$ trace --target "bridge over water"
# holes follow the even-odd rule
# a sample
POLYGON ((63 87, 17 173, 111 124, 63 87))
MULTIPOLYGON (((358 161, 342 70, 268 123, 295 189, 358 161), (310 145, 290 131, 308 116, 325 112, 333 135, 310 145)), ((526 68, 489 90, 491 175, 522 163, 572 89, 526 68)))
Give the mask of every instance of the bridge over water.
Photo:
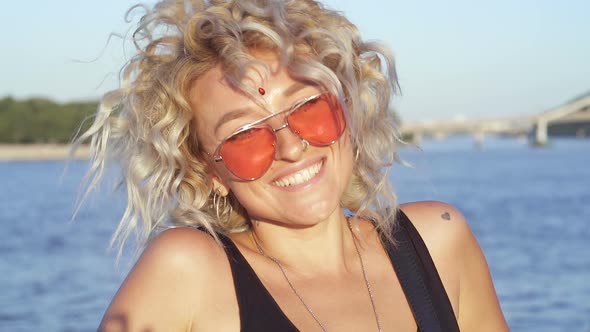
POLYGON ((550 136, 563 136, 590 137, 590 92, 583 95, 552 109, 537 114, 485 119, 459 119, 455 120, 406 123, 402 124, 401 130, 404 137, 410 137, 414 143, 419 143, 424 135, 440 139, 453 135, 464 134, 473 136, 476 143, 480 144, 487 135, 499 135, 521 137, 528 137, 534 145, 542 146, 546 144, 550 136))

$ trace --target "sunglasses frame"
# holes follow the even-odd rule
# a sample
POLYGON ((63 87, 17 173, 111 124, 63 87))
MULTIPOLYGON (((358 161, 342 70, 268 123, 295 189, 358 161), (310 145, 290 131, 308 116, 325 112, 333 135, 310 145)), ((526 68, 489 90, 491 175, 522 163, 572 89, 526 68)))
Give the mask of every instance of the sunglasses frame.
MULTIPOLYGON (((291 128, 288 121, 288 117, 294 112, 298 110, 304 105, 313 100, 326 96, 330 98, 335 97, 334 95, 328 92, 323 92, 305 98, 297 102, 286 110, 271 114, 253 122, 238 128, 220 142, 212 156, 214 162, 219 162, 223 161, 221 154, 221 147, 231 138, 248 130, 255 128, 264 128, 269 129, 274 137, 273 148, 275 150, 277 141, 276 132, 284 129, 289 128, 291 132, 301 139, 307 141, 310 145, 322 147, 334 144, 342 135, 346 129, 346 120, 344 117, 344 127, 338 137, 334 140, 325 144, 318 144, 310 142, 300 136, 300 134, 291 128), (275 129, 269 124, 262 123, 280 114, 285 114, 284 119, 284 124, 275 129)), ((237 175, 226 165, 229 172, 238 178, 245 181, 253 181, 263 176, 268 171, 269 167, 259 176, 254 178, 245 178, 237 175)), ((337 106, 342 107, 339 102, 337 106)))

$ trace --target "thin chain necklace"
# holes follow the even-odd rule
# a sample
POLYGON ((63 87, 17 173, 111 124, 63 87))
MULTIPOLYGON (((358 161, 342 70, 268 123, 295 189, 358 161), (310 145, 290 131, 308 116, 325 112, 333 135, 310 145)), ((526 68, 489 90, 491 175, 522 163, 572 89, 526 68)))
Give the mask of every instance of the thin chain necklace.
MULTIPOLYGON (((280 270, 284 278, 293 292, 299 300, 323 331, 327 332, 326 328, 320 321, 310 306, 307 305, 288 277, 285 270, 280 262, 274 257, 267 254, 259 243, 253 231, 251 231, 252 238, 260 254, 274 262, 280 270)), ((379 332, 382 332, 382 330, 376 309, 374 298, 364 265, 363 259, 357 244, 355 238, 350 220, 347 217, 347 224, 352 236, 353 243, 359 259, 363 276, 375 318, 378 329, 379 332)))

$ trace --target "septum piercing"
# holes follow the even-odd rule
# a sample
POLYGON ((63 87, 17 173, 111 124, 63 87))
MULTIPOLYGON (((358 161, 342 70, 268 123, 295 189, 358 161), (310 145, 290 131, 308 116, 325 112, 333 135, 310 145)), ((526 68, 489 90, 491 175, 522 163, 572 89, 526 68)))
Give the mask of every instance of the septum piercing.
POLYGON ((303 139, 302 138, 303 151, 306 151, 309 145, 309 142, 307 140, 303 139))

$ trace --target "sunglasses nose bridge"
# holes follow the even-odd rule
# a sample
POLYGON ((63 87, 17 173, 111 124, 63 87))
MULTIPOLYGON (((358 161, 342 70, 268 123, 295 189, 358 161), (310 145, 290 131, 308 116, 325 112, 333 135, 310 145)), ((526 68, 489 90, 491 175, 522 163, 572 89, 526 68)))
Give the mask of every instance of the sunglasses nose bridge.
POLYGON ((280 159, 285 160, 295 161, 299 159, 304 151, 301 137, 291 129, 287 121, 284 124, 277 128, 273 129, 273 133, 275 133, 275 161, 280 159), (286 128, 289 128, 289 130, 281 135, 276 133, 286 128))
POLYGON ((274 135, 275 133, 275 141, 278 140, 278 137, 276 133, 286 128, 289 128, 290 133, 294 136, 299 140, 305 140, 299 133, 291 128, 287 120, 285 123, 279 127, 277 128, 271 128, 273 132, 274 135))
POLYGON ((288 124, 286 121, 283 125, 277 128, 272 128, 273 133, 277 133, 277 132, 282 130, 290 126, 288 124))

